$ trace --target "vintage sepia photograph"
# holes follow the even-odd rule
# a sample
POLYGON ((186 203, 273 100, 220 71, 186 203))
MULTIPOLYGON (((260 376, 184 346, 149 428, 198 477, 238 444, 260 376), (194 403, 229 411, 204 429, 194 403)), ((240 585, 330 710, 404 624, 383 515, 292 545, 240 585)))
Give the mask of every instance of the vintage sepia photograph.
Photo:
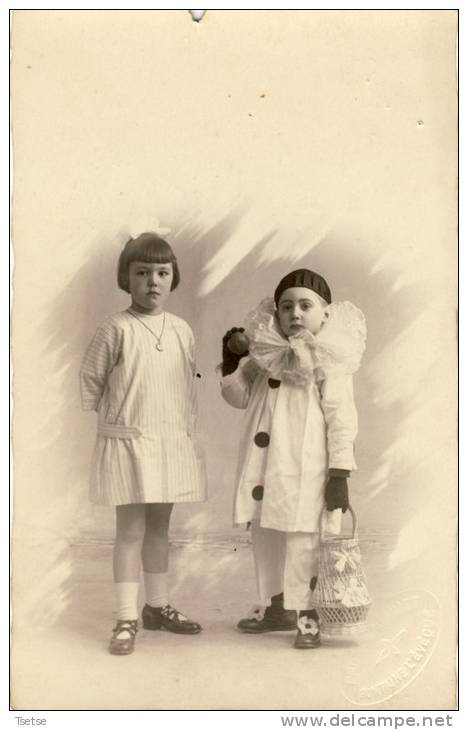
POLYGON ((12 534, 11 704, 15 711, 86 710, 440 711, 457 710, 457 264, 458 186, 457 10, 15 10, 11 12, 12 251, 14 256, 12 326, 14 484, 12 534))

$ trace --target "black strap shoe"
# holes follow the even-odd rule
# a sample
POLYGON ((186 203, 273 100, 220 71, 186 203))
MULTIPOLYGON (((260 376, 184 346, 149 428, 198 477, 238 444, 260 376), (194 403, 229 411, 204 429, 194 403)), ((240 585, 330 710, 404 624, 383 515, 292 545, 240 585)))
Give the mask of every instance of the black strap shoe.
POLYGON ((138 624, 137 620, 118 620, 112 631, 112 635, 109 646, 109 653, 116 655, 126 655, 131 654, 134 650, 135 640, 136 634, 138 630, 137 626, 138 624))
POLYGON ((142 612, 143 628, 150 630, 164 630, 181 634, 199 634, 202 629, 201 625, 189 619, 183 614, 168 604, 167 606, 155 608, 145 604, 142 612))

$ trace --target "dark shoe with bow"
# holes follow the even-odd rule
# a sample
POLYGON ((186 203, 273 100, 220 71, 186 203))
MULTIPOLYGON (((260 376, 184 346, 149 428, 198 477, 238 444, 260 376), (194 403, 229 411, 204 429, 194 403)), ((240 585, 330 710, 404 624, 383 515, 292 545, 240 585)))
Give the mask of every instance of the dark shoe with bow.
POLYGON ((137 620, 118 620, 112 631, 112 637, 109 646, 109 653, 116 655, 126 655, 131 654, 134 650, 135 640, 136 634, 138 630, 137 626, 138 624, 137 620))
POLYGON ((164 630, 181 634, 198 634, 202 629, 201 625, 187 618, 186 616, 169 605, 162 607, 155 608, 145 604, 142 612, 143 628, 150 630, 164 630))
POLYGON ((281 593, 271 598, 271 605, 265 608, 261 607, 257 607, 252 609, 247 617, 239 621, 237 628, 245 633, 262 633, 276 631, 290 631, 295 629, 297 624, 297 611, 284 609, 283 594, 281 593))
POLYGON ((311 649, 319 647, 321 645, 318 613, 314 610, 309 611, 301 611, 297 623, 297 633, 294 645, 295 648, 300 649, 311 649))

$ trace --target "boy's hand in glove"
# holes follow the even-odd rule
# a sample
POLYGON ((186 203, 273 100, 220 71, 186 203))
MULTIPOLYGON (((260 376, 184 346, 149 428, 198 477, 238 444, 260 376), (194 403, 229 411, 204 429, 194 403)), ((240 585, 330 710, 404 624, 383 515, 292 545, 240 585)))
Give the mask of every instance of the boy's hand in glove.
POLYGON ((344 514, 349 507, 349 501, 347 480, 346 476, 342 476, 330 475, 325 490, 325 499, 327 510, 331 511, 340 508, 344 514))
POLYGON ((232 351, 228 346, 228 342, 234 333, 243 333, 245 328, 232 327, 224 336, 222 342, 222 375, 224 376, 233 372, 237 369, 240 359, 248 354, 248 348, 243 352, 241 354, 232 352, 232 351))

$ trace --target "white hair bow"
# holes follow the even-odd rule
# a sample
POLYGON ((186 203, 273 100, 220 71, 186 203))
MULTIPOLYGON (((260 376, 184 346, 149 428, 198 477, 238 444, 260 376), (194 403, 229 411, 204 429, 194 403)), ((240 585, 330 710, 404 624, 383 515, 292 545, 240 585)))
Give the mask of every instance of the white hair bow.
POLYGON ((134 222, 128 229, 130 236, 134 239, 143 233, 147 232, 151 232, 161 237, 168 235, 171 231, 171 229, 167 227, 161 226, 158 219, 151 217, 146 217, 134 222))

